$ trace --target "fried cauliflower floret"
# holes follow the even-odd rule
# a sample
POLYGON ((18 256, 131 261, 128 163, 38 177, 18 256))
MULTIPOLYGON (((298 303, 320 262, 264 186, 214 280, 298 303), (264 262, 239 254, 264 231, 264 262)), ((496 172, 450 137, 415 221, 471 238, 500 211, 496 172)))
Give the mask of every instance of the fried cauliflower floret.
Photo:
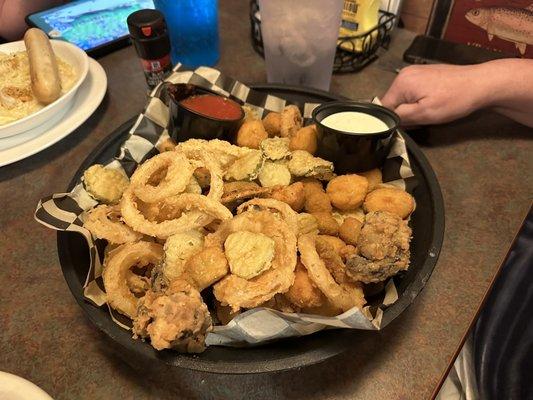
POLYGON ((308 307, 319 307, 326 301, 325 297, 319 289, 314 284, 309 277, 306 269, 300 261, 298 260, 295 270, 295 278, 293 284, 285 294, 285 297, 294 305, 301 308, 308 307))
POLYGON ((236 160, 231 164, 226 172, 225 177, 226 180, 233 180, 237 181, 246 180, 250 181, 256 179, 260 172, 264 163, 264 159, 261 151, 254 150, 242 157, 236 160))
POLYGON ((137 316, 133 321, 133 331, 134 337, 149 338, 153 347, 158 350, 170 348, 183 352, 198 353, 205 351, 205 338, 207 333, 212 327, 212 320, 206 305, 204 304, 199 292, 188 283, 182 280, 174 280, 164 291, 156 292, 150 290, 140 299, 137 316))
POLYGON ((288 166, 291 174, 297 177, 314 177, 325 180, 331 179, 334 176, 333 171, 333 163, 312 155, 308 152, 303 150, 294 150, 292 153, 288 166))
POLYGON ((311 233, 318 234, 318 222, 316 218, 312 214, 306 213, 299 213, 297 217, 298 219, 298 235, 301 235, 311 233))
POLYGON ((339 229, 339 225, 330 212, 324 211, 317 212, 311 213, 317 220, 318 224, 318 228, 320 233, 326 235, 330 235, 334 236, 338 234, 339 229))
POLYGON ((258 176, 259 181, 263 187, 286 186, 290 184, 291 178, 291 173, 285 165, 270 161, 266 161, 263 166, 258 176))
POLYGON ((188 259, 197 253, 202 249, 204 242, 204 235, 200 232, 196 230, 190 230, 190 231, 179 233, 169 236, 165 243, 164 248, 165 253, 163 267, 163 273, 168 280, 172 280, 178 278, 184 271, 185 265, 188 259))
POLYGON ((285 107, 281 113, 280 118, 280 137, 291 137, 302 127, 303 123, 303 119, 300 110, 294 105, 290 105, 285 107))
POLYGON ((344 211, 357 209, 363 202, 368 190, 368 180, 361 176, 354 174, 347 175, 338 176, 330 181, 327 186, 326 191, 333 206, 344 211))
POLYGON ((239 231, 230 234, 224 242, 225 255, 229 263, 231 273, 245 279, 250 279, 269 269, 275 253, 275 241, 262 233, 256 233, 248 231, 239 231))
POLYGON ((297 131, 290 139, 289 148, 292 151, 299 150, 303 150, 308 152, 313 155, 317 152, 318 144, 316 125, 313 124, 302 128, 297 131))
POLYGON ((186 262, 184 270, 184 278, 194 286, 197 290, 201 291, 210 286, 228 274, 228 262, 224 253, 219 247, 205 247, 186 262))
POLYGON ((280 136, 281 120, 281 113, 275 112, 271 112, 265 116, 262 121, 265 129, 267 132, 269 137, 273 137, 280 136))
POLYGON ((367 283, 380 282, 397 273, 408 268, 410 255, 409 244, 411 237, 411 230, 406 222, 395 214, 380 211, 368 213, 357 243, 360 254, 347 259, 346 263, 348 276, 355 281, 367 283))
POLYGON ((408 217, 414 209, 415 202, 412 196, 402 189, 391 187, 384 187, 376 189, 367 195, 363 205, 363 207, 366 212, 380 211, 386 211, 397 215, 401 218, 404 219, 408 217))
POLYGON ((368 189, 369 192, 375 189, 382 183, 383 183, 381 170, 378 168, 376 168, 371 170, 359 173, 357 174, 366 178, 367 178, 369 186, 368 189))
POLYGON ((287 186, 275 189, 274 189, 270 197, 277 200, 287 203, 294 211, 298 212, 302 210, 304 206, 305 200, 304 186, 302 182, 297 182, 287 186))
POLYGON ((260 148, 265 158, 269 159, 274 161, 284 159, 290 155, 289 144, 289 138, 274 137, 274 138, 265 139, 261 143, 260 148))
POLYGON ((355 246, 357 245, 357 241, 362 227, 362 223, 357 219, 353 217, 346 217, 339 228, 339 236, 342 240, 348 244, 355 246))
POLYGON ((251 148, 254 149, 259 149, 261 142, 265 139, 269 137, 265 129, 261 120, 246 120, 239 129, 236 136, 236 143, 238 146, 251 148))
POLYGON ((116 204, 120 199, 124 191, 129 184, 129 179, 121 170, 105 168, 102 164, 95 164, 88 168, 83 175, 86 191, 97 200, 107 204, 116 204))

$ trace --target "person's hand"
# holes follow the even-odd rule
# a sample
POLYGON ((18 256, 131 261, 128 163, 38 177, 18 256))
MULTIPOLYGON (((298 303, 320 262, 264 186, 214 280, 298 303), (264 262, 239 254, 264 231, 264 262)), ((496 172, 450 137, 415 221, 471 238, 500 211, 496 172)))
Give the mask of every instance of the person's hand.
POLYGON ((381 100, 383 106, 392 109, 400 116, 402 125, 409 126, 444 123, 463 117, 484 106, 491 96, 488 85, 494 77, 482 75, 476 66, 440 65, 419 65, 403 68, 381 100))

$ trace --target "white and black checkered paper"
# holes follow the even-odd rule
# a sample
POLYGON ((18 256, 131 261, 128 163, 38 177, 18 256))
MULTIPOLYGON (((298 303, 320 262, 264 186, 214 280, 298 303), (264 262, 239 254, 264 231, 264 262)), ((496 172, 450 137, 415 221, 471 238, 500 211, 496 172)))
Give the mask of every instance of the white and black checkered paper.
MULTIPOLYGON (((383 300, 378 306, 351 309, 336 317, 326 317, 297 313, 290 314, 264 308, 251 309, 237 316, 227 326, 217 326, 207 337, 207 344, 231 346, 252 345, 286 337, 307 335, 326 328, 344 328, 374 330, 382 328, 381 319, 384 309, 396 301, 398 297, 394 282, 391 278, 387 283, 383 300)), ((103 242, 92 239, 91 234, 83 227, 82 212, 95 206, 96 202, 85 190, 81 180, 71 192, 55 194, 41 199, 35 212, 35 220, 52 229, 82 234, 88 243, 90 264, 84 288, 84 297, 98 307, 107 307, 102 279, 103 242)), ((156 145, 168 137, 167 125, 169 118, 168 99, 162 83, 150 93, 147 105, 130 130, 128 136, 113 159, 109 160, 105 167, 122 169, 129 177, 140 163, 158 153, 156 145)), ((173 83, 190 83, 229 97, 241 104, 251 107, 261 117, 271 111, 281 111, 286 104, 297 104, 306 120, 310 120, 312 111, 319 104, 311 103, 296 103, 262 92, 256 91, 237 81, 223 75, 217 70, 205 66, 192 71, 184 69, 178 64, 166 81, 173 83)), ((416 183, 410 164, 405 142, 398 131, 392 138, 393 144, 382 171, 384 182, 412 191, 416 183)), ((130 320, 108 308, 112 319, 122 327, 127 329, 132 325, 130 320)))

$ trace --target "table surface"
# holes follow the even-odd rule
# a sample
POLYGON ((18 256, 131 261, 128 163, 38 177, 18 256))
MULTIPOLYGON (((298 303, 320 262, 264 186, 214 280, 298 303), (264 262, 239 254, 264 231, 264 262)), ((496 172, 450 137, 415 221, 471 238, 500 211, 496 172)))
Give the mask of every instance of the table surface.
MULTIPOLYGON (((74 172, 89 152, 117 127, 141 111, 145 102, 145 82, 133 48, 129 47, 99 59, 108 76, 108 92, 101 106, 87 122, 64 140, 37 155, 0 169, 0 195, 2 206, 0 217, 0 288, 0 369, 25 377, 40 386, 56 399, 160 398, 209 399, 273 399, 292 398, 321 399, 422 399, 430 397, 474 315, 487 288, 530 205, 533 189, 532 175, 533 131, 501 117, 482 112, 456 123, 432 128, 416 137, 434 169, 441 185, 446 209, 446 228, 444 244, 438 263, 426 287, 406 312, 381 332, 361 332, 351 351, 321 364, 281 374, 234 377, 181 371, 171 380, 154 382, 122 362, 113 352, 113 344, 88 321, 70 293, 62 276, 56 250, 56 233, 34 222, 33 213, 39 199, 52 193, 64 191, 74 172)), ((220 6, 221 58, 217 66, 222 72, 246 83, 265 82, 264 61, 253 51, 249 38, 248 1, 226 0, 220 6)), ((382 95, 395 76, 395 69, 401 66, 401 56, 415 34, 400 30, 395 33, 390 49, 376 62, 360 73, 334 76, 330 91, 354 98, 382 95)))

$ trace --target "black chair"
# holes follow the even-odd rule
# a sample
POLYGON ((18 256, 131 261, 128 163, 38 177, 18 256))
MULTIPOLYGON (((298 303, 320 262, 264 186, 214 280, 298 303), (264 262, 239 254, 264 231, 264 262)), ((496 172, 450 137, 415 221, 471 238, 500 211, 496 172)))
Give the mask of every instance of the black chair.
POLYGON ((505 399, 512 400, 533 399, 533 208, 532 208, 511 248, 473 330, 475 371, 480 399, 487 400, 505 399))

